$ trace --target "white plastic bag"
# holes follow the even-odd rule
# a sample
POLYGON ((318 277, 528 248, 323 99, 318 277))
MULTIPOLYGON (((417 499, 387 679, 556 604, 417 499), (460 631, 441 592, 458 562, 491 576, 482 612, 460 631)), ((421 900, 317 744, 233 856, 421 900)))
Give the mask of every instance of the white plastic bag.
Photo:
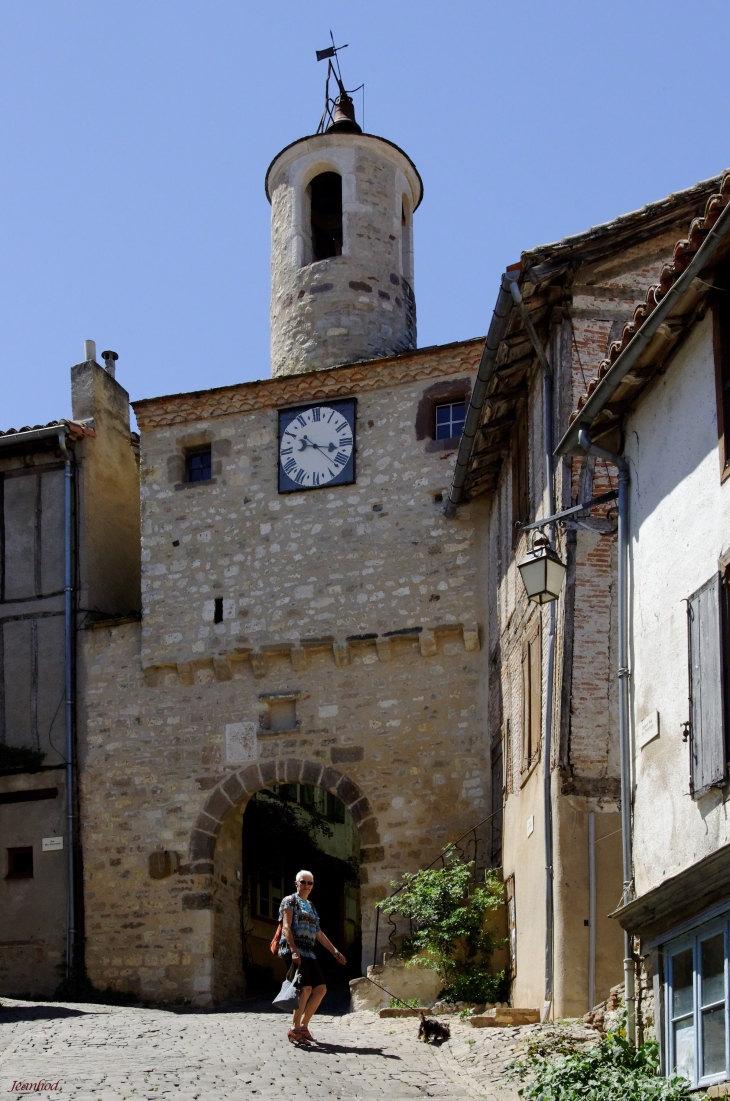
POLYGON ((293 980, 285 979, 279 992, 273 1001, 273 1006, 284 1012, 289 1012, 298 1008, 301 989, 301 973, 298 969, 293 980))

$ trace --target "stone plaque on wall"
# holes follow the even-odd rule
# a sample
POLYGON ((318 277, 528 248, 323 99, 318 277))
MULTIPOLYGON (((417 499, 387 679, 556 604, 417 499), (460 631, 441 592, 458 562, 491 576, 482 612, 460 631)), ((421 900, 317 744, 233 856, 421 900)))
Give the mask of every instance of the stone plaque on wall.
POLYGON ((226 724, 226 759, 228 763, 235 764, 247 762, 257 758, 256 724, 250 721, 226 724))

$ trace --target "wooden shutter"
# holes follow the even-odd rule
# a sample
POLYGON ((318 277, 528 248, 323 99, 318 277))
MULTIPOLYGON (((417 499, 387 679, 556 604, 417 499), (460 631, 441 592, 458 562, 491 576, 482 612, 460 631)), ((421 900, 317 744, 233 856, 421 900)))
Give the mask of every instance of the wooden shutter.
POLYGON ((699 797, 711 788, 723 784, 726 775, 721 618, 721 585, 719 572, 688 600, 688 623, 690 680, 691 786, 693 797, 699 797))
POLYGON ((541 641, 539 631, 530 642, 530 721, 531 731, 530 738, 532 759, 536 756, 539 750, 541 738, 542 699, 541 641))

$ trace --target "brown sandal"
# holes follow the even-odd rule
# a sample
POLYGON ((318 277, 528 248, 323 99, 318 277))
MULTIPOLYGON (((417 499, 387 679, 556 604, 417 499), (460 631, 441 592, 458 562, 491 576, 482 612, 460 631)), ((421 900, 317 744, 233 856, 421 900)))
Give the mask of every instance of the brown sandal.
POLYGON ((317 1043, 317 1042, 310 1032, 308 1027, 303 1027, 298 1030, 301 1034, 305 1041, 311 1043, 317 1043))
POLYGON ((289 1042, 294 1044, 301 1043, 308 1045, 309 1041, 304 1034, 308 1030, 291 1028, 287 1034, 289 1042))

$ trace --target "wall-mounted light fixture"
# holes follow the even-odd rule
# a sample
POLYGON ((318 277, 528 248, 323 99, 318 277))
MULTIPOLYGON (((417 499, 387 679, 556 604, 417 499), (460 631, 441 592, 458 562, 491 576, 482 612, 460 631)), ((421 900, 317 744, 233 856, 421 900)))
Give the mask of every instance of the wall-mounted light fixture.
POLYGON ((534 532, 532 540, 532 544, 527 556, 518 566, 527 595, 529 600, 542 605, 558 599, 564 582, 566 567, 558 555, 552 548, 548 539, 542 532, 534 532))

